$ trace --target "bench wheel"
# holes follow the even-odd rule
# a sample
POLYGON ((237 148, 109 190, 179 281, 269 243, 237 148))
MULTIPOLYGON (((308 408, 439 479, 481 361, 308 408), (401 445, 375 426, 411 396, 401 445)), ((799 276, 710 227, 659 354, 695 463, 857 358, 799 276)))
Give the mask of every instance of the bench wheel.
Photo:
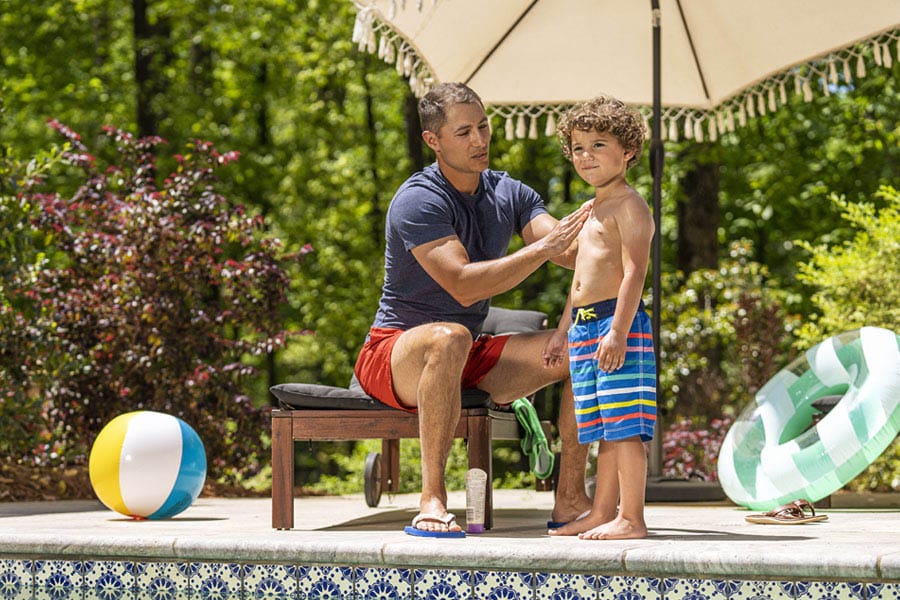
POLYGON ((382 493, 382 465, 380 453, 374 452, 370 452, 367 456, 365 465, 364 482, 365 499, 368 507, 378 507, 382 493))

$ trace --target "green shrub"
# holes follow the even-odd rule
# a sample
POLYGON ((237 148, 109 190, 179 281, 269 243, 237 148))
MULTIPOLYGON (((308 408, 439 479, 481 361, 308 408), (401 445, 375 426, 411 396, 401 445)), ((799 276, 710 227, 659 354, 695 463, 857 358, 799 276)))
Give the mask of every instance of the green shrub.
MULTIPOLYGON (((263 219, 229 203, 216 189, 216 173, 238 157, 236 153, 219 153, 209 142, 192 143, 185 154, 172 156, 176 168, 166 177, 160 175, 156 157, 164 141, 158 138, 135 139, 130 133, 110 128, 106 131, 115 153, 109 164, 92 155, 76 133, 56 122, 50 123, 68 142, 61 156, 70 169, 56 174, 52 185, 35 179, 14 194, 47 254, 39 269, 20 269, 6 289, 3 318, 20 324, 15 328, 3 327, 4 337, 14 336, 11 356, 6 343, 0 374, 5 407, 25 394, 32 404, 18 404, 20 418, 35 425, 44 444, 32 445, 28 431, 12 436, 8 449, 28 464, 84 465, 95 435, 115 415, 134 410, 157 410, 181 417, 198 431, 206 449, 211 480, 233 483, 256 474, 267 456, 263 434, 267 429, 265 415, 244 393, 242 385, 253 372, 252 362, 284 343, 279 314, 287 286, 278 241, 263 236, 263 219)), ((29 262, 27 247, 20 254, 29 262)))
MULTIPOLYGON (((814 246, 802 241, 797 243, 811 253, 811 260, 800 265, 799 279, 814 288, 812 300, 820 313, 806 321, 800 329, 798 347, 806 349, 833 335, 865 326, 883 327, 900 334, 900 215, 900 193, 892 187, 884 186, 875 195, 884 202, 880 207, 874 203, 851 203, 840 197, 832 196, 831 201, 841 208, 843 217, 857 230, 852 240, 837 246, 814 246)), ((847 485, 846 489, 857 491, 883 491, 900 490, 900 441, 896 441, 859 476, 847 485)))

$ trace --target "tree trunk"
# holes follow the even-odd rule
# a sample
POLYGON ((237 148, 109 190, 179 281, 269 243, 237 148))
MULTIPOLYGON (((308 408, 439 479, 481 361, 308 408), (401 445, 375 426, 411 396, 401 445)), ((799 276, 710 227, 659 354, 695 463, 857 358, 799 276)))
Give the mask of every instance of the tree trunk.
POLYGON ((719 189, 720 185, 719 166, 717 162, 704 159, 704 147, 699 147, 686 152, 682 158, 690 161, 690 167, 681 183, 685 199, 677 203, 678 237, 676 261, 678 269, 688 274, 697 269, 716 269, 718 265, 719 246, 718 241, 718 230, 720 222, 719 189))
POLYGON ((169 28, 162 22, 151 25, 148 18, 148 0, 132 0, 135 64, 135 80, 137 88, 137 110, 136 118, 139 138, 159 134, 159 126, 162 116, 156 109, 154 100, 165 91, 167 86, 162 80, 162 69, 158 68, 170 60, 167 55, 169 28))
POLYGON ((421 127, 418 114, 418 102, 411 91, 407 91, 404 101, 404 113, 407 136, 407 146, 408 156, 410 160, 410 172, 411 174, 422 170, 425 166, 425 162, 421 127))

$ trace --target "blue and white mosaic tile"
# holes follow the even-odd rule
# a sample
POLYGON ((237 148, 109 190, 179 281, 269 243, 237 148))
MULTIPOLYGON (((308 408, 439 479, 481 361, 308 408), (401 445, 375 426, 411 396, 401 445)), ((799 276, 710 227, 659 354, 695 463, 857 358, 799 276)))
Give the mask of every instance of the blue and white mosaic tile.
POLYGON ((151 600, 179 600, 189 595, 189 582, 191 567, 190 563, 158 562, 135 562, 136 584, 139 600, 147 598, 151 600))
POLYGON ((793 600, 793 590, 798 587, 791 582, 757 581, 737 581, 739 587, 734 593, 729 596, 730 600, 793 600))
POLYGON ((535 600, 595 600, 597 596, 596 583, 596 576, 576 574, 552 573, 535 591, 535 600))
POLYGON ((241 565, 237 563, 191 563, 189 582, 190 594, 192 599, 203 600, 241 600, 241 565))
POLYGON ((867 600, 900 600, 900 584, 879 584, 866 584, 865 592, 867 600))
POLYGON ((83 579, 82 572, 82 563, 78 561, 54 560, 35 561, 33 565, 34 587, 36 596, 50 600, 81 600, 83 579))
POLYGON ((728 600, 728 587, 724 582, 712 580, 698 579, 666 579, 667 584, 671 581, 672 585, 665 586, 665 600, 728 600))
POLYGON ((84 561, 83 566, 83 585, 86 600, 134 600, 136 592, 136 580, 134 563, 130 561, 84 561))
POLYGON ((610 579, 608 587, 604 588, 602 591, 598 589, 598 598, 603 599, 626 600, 661 600, 662 597, 659 591, 660 580, 642 577, 615 576, 610 579))
POLYGON ((33 589, 32 561, 28 561, 12 559, 0 559, 0 599, 5 600, 31 600, 33 589))
POLYGON ((794 596, 799 600, 864 600, 864 592, 862 584, 858 583, 832 582, 811 582, 803 589, 802 593, 798 593, 794 596))
MULTIPOLYGON (((241 566, 242 574, 242 587, 243 591, 242 598, 246 600, 293 600, 297 594, 297 581, 298 567, 290 565, 266 564, 246 564, 241 566)), ((309 567, 303 569, 304 577, 308 573, 309 567)))
POLYGON ((298 570, 298 597, 302 600, 353 600, 353 567, 312 566, 305 570, 298 570))
POLYGON ((414 587, 414 596, 416 600, 469 600, 472 596, 472 587, 473 579, 471 572, 463 570, 438 570, 415 570, 413 583, 414 587))
POLYGON ((412 598, 412 581, 413 571, 409 569, 379 568, 354 568, 355 595, 356 600, 406 600, 412 598))
POLYGON ((504 572, 482 571, 472 572, 473 596, 476 600, 533 600, 534 592, 532 585, 533 578, 530 573, 514 572, 504 572))

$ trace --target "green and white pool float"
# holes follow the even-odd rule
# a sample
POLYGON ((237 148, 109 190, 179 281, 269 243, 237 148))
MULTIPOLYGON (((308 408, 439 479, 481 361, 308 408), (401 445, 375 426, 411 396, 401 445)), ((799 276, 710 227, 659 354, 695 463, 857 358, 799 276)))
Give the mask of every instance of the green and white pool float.
POLYGON ((900 431, 900 336, 889 330, 873 327, 864 327, 825 339, 775 375, 755 396, 755 401, 745 408, 726 435, 718 459, 718 476, 725 494, 735 503, 757 510, 768 510, 799 497, 817 501, 840 489, 860 473, 891 444, 900 431), (813 404, 816 400, 833 395, 843 395, 836 404, 816 425, 810 426, 817 411, 813 404))

